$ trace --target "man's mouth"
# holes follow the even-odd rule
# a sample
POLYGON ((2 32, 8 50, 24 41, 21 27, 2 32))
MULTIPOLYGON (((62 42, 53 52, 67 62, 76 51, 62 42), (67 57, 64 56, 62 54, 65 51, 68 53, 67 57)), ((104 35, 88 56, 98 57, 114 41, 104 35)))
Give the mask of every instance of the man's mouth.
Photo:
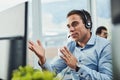
POLYGON ((76 37, 78 35, 76 33, 74 34, 69 35, 72 37, 76 37))

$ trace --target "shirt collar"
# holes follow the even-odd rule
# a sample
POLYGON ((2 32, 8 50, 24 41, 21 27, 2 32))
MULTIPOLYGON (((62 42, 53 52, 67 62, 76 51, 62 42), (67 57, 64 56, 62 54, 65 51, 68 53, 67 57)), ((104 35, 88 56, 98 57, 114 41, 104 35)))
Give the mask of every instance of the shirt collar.
POLYGON ((91 33, 91 37, 87 43, 87 45, 94 45, 95 44, 96 36, 95 34, 91 33))
MULTIPOLYGON (((96 35, 91 33, 91 37, 87 43, 86 45, 94 45, 94 43, 95 45, 96 35)), ((76 43, 75 42, 77 48, 78 47, 80 46, 76 43)))

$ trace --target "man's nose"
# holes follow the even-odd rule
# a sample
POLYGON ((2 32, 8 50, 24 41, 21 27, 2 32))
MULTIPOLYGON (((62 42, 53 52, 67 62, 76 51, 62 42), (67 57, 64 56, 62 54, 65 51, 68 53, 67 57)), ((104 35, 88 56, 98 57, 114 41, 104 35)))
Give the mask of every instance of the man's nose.
POLYGON ((71 26, 69 29, 70 31, 74 31, 75 29, 75 28, 71 26))

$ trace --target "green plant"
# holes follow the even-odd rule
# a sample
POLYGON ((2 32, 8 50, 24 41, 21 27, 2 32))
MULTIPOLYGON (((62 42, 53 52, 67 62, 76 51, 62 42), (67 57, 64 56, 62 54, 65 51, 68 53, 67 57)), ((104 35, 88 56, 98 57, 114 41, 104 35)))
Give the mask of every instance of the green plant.
POLYGON ((37 69, 35 69, 32 67, 28 65, 24 67, 21 66, 16 70, 13 71, 12 76, 12 80, 60 80, 57 78, 55 78, 55 74, 49 71, 41 71, 37 69))

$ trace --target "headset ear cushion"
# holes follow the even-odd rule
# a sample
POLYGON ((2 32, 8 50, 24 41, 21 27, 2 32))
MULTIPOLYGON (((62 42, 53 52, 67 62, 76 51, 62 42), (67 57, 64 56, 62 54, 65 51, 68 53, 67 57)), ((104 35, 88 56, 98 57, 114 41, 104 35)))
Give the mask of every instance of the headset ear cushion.
POLYGON ((89 21, 87 25, 90 26, 91 26, 91 23, 89 21))
POLYGON ((91 23, 89 21, 86 25, 87 29, 90 29, 91 27, 91 23))

